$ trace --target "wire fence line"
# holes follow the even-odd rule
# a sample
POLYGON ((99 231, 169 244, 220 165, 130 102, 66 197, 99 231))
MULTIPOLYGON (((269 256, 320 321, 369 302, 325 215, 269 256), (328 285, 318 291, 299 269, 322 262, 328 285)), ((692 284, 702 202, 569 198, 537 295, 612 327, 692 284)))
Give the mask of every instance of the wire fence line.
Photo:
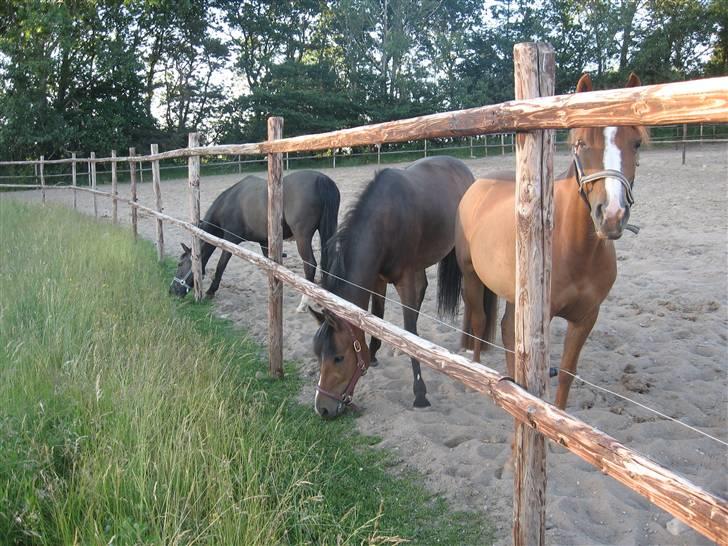
MULTIPOLYGON (((728 442, 710 434, 696 427, 682 421, 646 404, 602 386, 585 378, 581 375, 559 368, 557 373, 565 373, 582 383, 595 390, 609 394, 651 413, 663 419, 674 423, 724 446, 728 447, 728 442)), ((328 276, 348 284, 369 294, 374 297, 378 297, 401 308, 413 311, 422 317, 447 328, 455 332, 469 337, 489 346, 507 353, 516 354, 513 350, 481 338, 437 317, 423 312, 407 305, 398 300, 384 296, 363 286, 324 270, 319 266, 320 274, 328 276)), ((85 191, 124 202, 133 207, 132 201, 120 196, 106 192, 70 186, 55 185, 44 187, 48 189, 65 189, 85 191)), ((211 226, 216 228, 238 240, 235 244, 250 244, 267 249, 266 245, 247 239, 218 225, 208 221, 203 221, 211 226)), ((141 216, 148 218, 154 218, 157 216, 152 212, 140 209, 141 216)), ((301 262, 317 269, 316 265, 303 259, 299 256, 301 262)), ((17 186, 13 185, 0 184, 0 187, 17 186)), ((31 189, 39 189, 43 186, 35 185, 31 189)))

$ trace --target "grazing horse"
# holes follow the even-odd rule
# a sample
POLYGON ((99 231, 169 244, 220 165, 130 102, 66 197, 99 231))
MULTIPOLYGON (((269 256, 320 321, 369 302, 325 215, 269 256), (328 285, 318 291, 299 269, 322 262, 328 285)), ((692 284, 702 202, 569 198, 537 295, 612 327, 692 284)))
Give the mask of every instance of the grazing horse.
MULTIPOLYGON (((555 180, 550 315, 564 318, 568 323, 560 369, 566 372, 558 374, 556 405, 564 410, 580 352, 597 318, 600 306, 614 283, 617 272, 614 240, 620 238, 627 224, 633 199, 632 191, 640 144, 648 138, 647 132, 639 127, 574 128, 570 134, 573 159, 568 171, 555 180)), ((462 276, 442 290, 440 300, 446 299, 445 311, 455 312, 461 281, 464 304, 463 330, 489 342, 494 339, 498 296, 508 301, 501 324, 503 342, 509 351, 514 349, 514 310, 516 257, 515 178, 512 172, 477 180, 463 197, 458 210, 456 224, 456 256, 462 276)), ((481 341, 464 335, 461 342, 465 348, 473 348, 473 361, 480 362, 481 341)), ((577 92, 591 91, 593 86, 587 74, 578 81, 577 92)), ((514 377, 514 353, 506 353, 508 375, 514 377)), ((632 73, 626 87, 640 86, 640 80, 632 73)))
MULTIPOLYGON (((324 174, 309 170, 293 172, 283 178, 283 239, 295 238, 299 255, 303 261, 305 277, 310 281, 314 280, 317 265, 312 248, 312 239, 317 229, 321 240, 321 270, 328 269, 329 257, 326 244, 337 229, 340 194, 335 182, 324 174)), ((268 192, 266 180, 252 175, 246 177, 220 194, 211 205, 199 227, 209 233, 237 244, 246 241, 259 243, 264 256, 268 256, 268 219, 267 206, 268 192)), ((183 250, 174 279, 170 287, 170 293, 185 297, 193 285, 190 249, 182 243, 183 250)), ((217 290, 224 271, 231 256, 230 252, 224 250, 218 262, 213 280, 206 294, 211 297, 217 290)), ((203 271, 216 247, 204 241, 201 245, 201 256, 203 271)), ((305 311, 304 299, 298 311, 305 311)))
MULTIPOLYGON (((377 173, 348 214, 340 229, 329 242, 329 254, 335 254, 328 274, 323 274, 323 287, 366 310, 372 295, 371 312, 379 317, 383 317, 385 296, 388 282, 394 284, 402 303, 405 329, 415 334, 418 315, 427 285, 425 268, 441 261, 454 261, 454 226, 456 210, 461 198, 475 178, 464 162, 454 158, 436 156, 417 161, 404 169, 387 168, 377 173)), ((355 384, 371 363, 376 363, 376 353, 382 342, 373 337, 367 349, 363 331, 327 312, 319 313, 311 309, 320 326, 314 338, 314 350, 320 362, 320 374, 314 407, 321 417, 336 417, 350 404, 355 384)), ((414 381, 415 408, 429 406, 418 360, 411 358, 414 381)))

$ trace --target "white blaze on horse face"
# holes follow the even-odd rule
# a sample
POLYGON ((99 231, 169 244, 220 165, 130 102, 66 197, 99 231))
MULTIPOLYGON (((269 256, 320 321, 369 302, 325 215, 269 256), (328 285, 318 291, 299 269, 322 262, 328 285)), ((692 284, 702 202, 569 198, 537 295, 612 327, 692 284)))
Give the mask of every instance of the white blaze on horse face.
MULTIPOLYGON (((615 140, 618 129, 617 127, 606 127, 603 132, 604 138, 604 149, 603 162, 605 170, 613 170, 622 172, 622 163, 621 152, 615 140)), ((606 177, 605 182, 605 187, 607 195, 607 204, 605 208, 605 216, 608 217, 617 214, 623 207, 624 195, 624 188, 618 179, 606 177)))

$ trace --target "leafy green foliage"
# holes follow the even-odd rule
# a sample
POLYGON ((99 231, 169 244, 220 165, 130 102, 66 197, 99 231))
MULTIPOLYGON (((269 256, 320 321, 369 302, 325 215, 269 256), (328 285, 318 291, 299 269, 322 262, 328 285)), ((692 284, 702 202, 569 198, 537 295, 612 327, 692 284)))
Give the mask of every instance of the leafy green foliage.
POLYGON ((556 93, 571 92, 581 72, 591 72, 597 88, 621 85, 631 70, 637 71, 645 84, 728 73, 728 17, 725 0, 493 0, 485 4, 476 0, 304 0, 293 2, 278 0, 202 0, 122 2, 115 0, 75 0, 67 2, 19 0, 0 3, 0 142, 4 159, 48 158, 134 147, 144 151, 152 141, 166 149, 185 145, 187 133, 194 130, 219 143, 264 139, 266 117, 273 114, 286 117, 286 135, 301 134, 509 100, 513 94, 512 48, 516 42, 538 40, 552 42, 557 54, 556 93))

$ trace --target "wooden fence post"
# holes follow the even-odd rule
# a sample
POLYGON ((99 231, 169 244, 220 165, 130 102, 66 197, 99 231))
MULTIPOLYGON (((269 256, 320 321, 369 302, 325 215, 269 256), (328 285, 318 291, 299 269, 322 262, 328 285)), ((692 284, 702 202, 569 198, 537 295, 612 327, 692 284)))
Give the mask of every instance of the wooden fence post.
POLYGON ((117 164, 116 157, 117 155, 116 150, 112 150, 111 153, 112 160, 111 163, 111 181, 112 203, 112 221, 114 225, 118 224, 118 202, 117 200, 118 192, 117 183, 118 185, 117 174, 117 164))
POLYGON ((426 159, 427 155, 427 142, 428 142, 425 138, 424 143, 424 156, 426 159))
POLYGON ((683 139, 682 148, 682 165, 685 165, 686 161, 686 151, 687 129, 687 124, 683 124, 682 141, 683 139))
POLYGON ((237 158, 238 168, 238 174, 240 174, 242 173, 242 169, 241 154, 238 154, 237 158))
POLYGON ((503 133, 502 132, 500 136, 501 144, 501 155, 505 155, 505 134, 503 133))
MULTIPOLYGON (((516 145, 517 166, 515 211, 517 228, 516 249, 515 343, 515 381, 537 397, 543 397, 548 366, 549 344, 551 258, 551 244, 553 217, 553 130, 517 134, 516 145)), ((535 546, 545 544, 546 453, 544 437, 526 423, 517 422, 514 449, 514 510, 513 543, 517 546, 535 546)), ((523 43, 514 45, 515 99, 519 100, 554 95, 555 57, 553 47, 544 43, 523 43)))
MULTIPOLYGON (((192 224, 199 227, 200 221, 200 155, 189 156, 188 163, 188 189, 190 213, 190 220, 192 224)), ((199 238, 193 235, 192 242, 192 267, 194 286, 194 293, 195 301, 201 301, 203 296, 202 289, 202 267, 200 259, 201 251, 199 238)), ((199 146, 199 133, 189 133, 188 140, 188 147, 193 148, 199 146)))
MULTIPOLYGON (((336 148, 333 148, 332 151, 332 168, 336 169, 336 148)), ((269 171, 270 169, 270 155, 269 157, 269 171)))
MULTIPOLYGON (((129 160, 130 175, 131 201, 135 204, 137 201, 137 190, 136 169, 136 165, 133 160, 129 160)), ((131 206, 131 217, 133 234, 135 239, 138 238, 138 210, 135 206, 131 206)), ((135 156, 135 147, 129 147, 129 157, 135 156)))
POLYGON ((143 182, 143 162, 141 161, 139 161, 139 183, 142 184, 143 182))
MULTIPOLYGON (((283 201, 282 174, 282 153, 270 153, 268 157, 268 250, 269 258, 278 263, 282 263, 282 205, 283 201)), ((281 281, 269 273, 268 282, 268 291, 269 299, 268 303, 269 365, 269 372, 272 377, 283 378, 282 333, 282 312, 283 294, 281 281)), ((268 122, 268 141, 278 140, 282 138, 284 119, 280 117, 269 117, 268 122)))
POLYGON ((286 152, 286 169, 287 171, 290 170, 289 157, 289 152, 286 152))
MULTIPOLYGON (((153 187, 156 203, 156 210, 161 213, 163 210, 161 193, 159 160, 152 160, 152 177, 153 187)), ((163 221, 159 218, 157 218, 156 225, 157 247, 157 252, 159 261, 164 260, 164 244, 163 221)), ((154 155, 158 153, 158 144, 151 144, 151 154, 154 155)))
POLYGON ((76 158, 76 154, 74 151, 72 154, 72 161, 71 165, 72 175, 73 197, 73 206, 74 210, 77 210, 77 189, 76 191, 77 183, 77 171, 76 158))
MULTIPOLYGON (((91 152, 89 164, 91 176, 91 188, 94 190, 97 190, 96 171, 95 152, 91 152)), ((93 193, 93 204, 94 214, 95 218, 98 218, 98 211, 97 194, 93 193)))
POLYGON ((46 202, 45 179, 44 174, 44 157, 42 154, 40 157, 39 166, 40 180, 41 184, 42 202, 44 205, 46 202))
POLYGON ((378 165, 381 164, 381 143, 379 143, 375 146, 377 146, 377 163, 378 165))

